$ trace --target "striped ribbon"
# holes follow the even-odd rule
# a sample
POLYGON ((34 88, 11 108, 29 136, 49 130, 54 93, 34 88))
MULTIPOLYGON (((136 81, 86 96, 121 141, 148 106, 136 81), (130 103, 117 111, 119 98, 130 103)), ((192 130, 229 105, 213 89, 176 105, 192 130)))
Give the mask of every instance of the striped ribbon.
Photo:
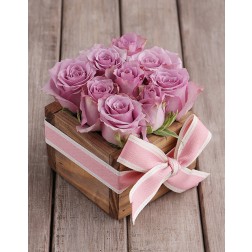
POLYGON ((200 154, 211 139, 211 134, 208 130, 195 115, 191 115, 186 121, 181 129, 177 143, 175 148, 167 154, 166 154, 154 145, 131 135, 130 136, 117 161, 133 170, 145 173, 136 183, 132 188, 129 195, 132 206, 132 214, 133 224, 138 215, 154 196, 162 184, 163 184, 171 190, 180 193, 198 185, 202 181, 210 174, 195 170, 196 169, 191 170, 187 168, 200 154))
POLYGON ((115 192, 119 194, 126 190, 129 186, 134 185, 131 190, 129 195, 132 206, 132 218, 134 223, 137 216, 154 196, 162 184, 174 191, 179 193, 187 190, 197 185, 210 174, 203 172, 186 168, 195 160, 205 147, 211 138, 211 134, 195 115, 191 115, 184 124, 179 135, 179 139, 175 148, 166 155, 158 148, 154 145, 131 135, 124 147, 117 161, 122 164, 132 169, 131 171, 118 171, 69 137, 51 124, 45 121, 45 139, 47 144, 51 146, 108 187, 115 192))

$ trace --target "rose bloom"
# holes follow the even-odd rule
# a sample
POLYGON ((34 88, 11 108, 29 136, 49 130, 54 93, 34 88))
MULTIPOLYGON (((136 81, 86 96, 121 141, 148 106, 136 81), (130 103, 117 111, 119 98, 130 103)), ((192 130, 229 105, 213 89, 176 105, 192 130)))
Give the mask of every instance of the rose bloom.
POLYGON ((146 120, 153 131, 157 130, 159 128, 163 125, 165 118, 165 112, 164 95, 162 91, 161 92, 161 87, 156 86, 156 85, 151 84, 149 85, 144 86, 139 98, 140 98, 139 102, 143 104, 143 110, 146 115, 146 120))
POLYGON ((146 49, 143 51, 139 53, 132 56, 132 60, 136 60, 139 61, 141 67, 149 74, 154 70, 160 67, 173 68, 181 68, 182 66, 182 62, 177 53, 170 52, 162 48, 155 46, 150 49, 146 49))
POLYGON ((96 71, 92 64, 87 59, 83 58, 82 60, 78 59, 65 59, 60 62, 56 63, 54 67, 50 71, 50 79, 43 89, 47 93, 54 96, 55 98, 63 107, 68 109, 74 113, 78 111, 80 100, 80 93, 83 86, 86 85, 87 81, 94 77, 96 71))
POLYGON ((100 76, 96 76, 91 80, 88 81, 86 87, 83 88, 81 95, 80 107, 82 120, 81 121, 81 126, 77 126, 77 131, 83 133, 91 131, 96 131, 100 130, 100 116, 98 110, 98 100, 103 97, 112 94, 118 93, 118 89, 117 85, 112 82, 112 80, 105 77, 100 76))
POLYGON ((136 61, 129 61, 131 62, 126 62, 122 64, 121 68, 115 69, 114 72, 115 77, 115 81, 119 86, 121 94, 122 93, 124 93, 130 96, 137 96, 138 94, 138 88, 142 83, 144 79, 144 72, 140 67, 138 62, 136 61))
POLYGON ((112 68, 112 69, 120 67, 122 64, 126 59, 126 51, 113 46, 111 47, 105 47, 101 44, 97 44, 87 51, 82 51, 79 57, 81 58, 83 57, 87 57, 89 61, 93 63, 98 72, 99 76, 100 75, 104 74, 106 70, 112 68))
POLYGON ((153 83, 161 88, 162 92, 166 95, 165 100, 167 104, 166 107, 166 113, 171 112, 178 112, 177 119, 179 119, 191 109, 199 93, 202 92, 202 89, 191 82, 189 82, 189 74, 185 68, 177 69, 172 69, 160 68, 150 75, 150 78, 153 83))
POLYGON ((144 118, 145 116, 142 111, 142 105, 138 101, 134 100, 127 96, 123 95, 112 95, 105 98, 98 100, 98 110, 100 113, 100 119, 102 123, 102 136, 109 142, 116 145, 121 145, 120 140, 125 141, 131 133, 139 137, 140 133, 144 134, 143 126, 145 126, 145 122, 144 118))
POLYGON ((135 33, 128 33, 126 34, 125 34, 119 38, 116 38, 112 40, 112 44, 118 48, 127 50, 127 55, 130 56, 131 56, 142 51, 145 45, 147 40, 139 35, 138 35, 135 33))

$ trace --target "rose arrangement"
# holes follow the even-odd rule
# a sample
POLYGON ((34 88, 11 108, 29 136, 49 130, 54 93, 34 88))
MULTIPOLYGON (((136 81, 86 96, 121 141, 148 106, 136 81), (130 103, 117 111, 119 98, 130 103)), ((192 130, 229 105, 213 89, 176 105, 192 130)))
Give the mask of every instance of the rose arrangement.
POLYGON ((108 47, 98 44, 87 50, 83 51, 74 59, 66 59, 59 62, 50 70, 50 79, 43 89, 48 94, 53 95, 58 102, 77 117, 80 123, 76 130, 82 133, 93 131, 101 131, 102 136, 109 142, 118 146, 122 147, 129 135, 133 134, 146 140, 146 135, 152 133, 157 135, 178 137, 175 133, 167 129, 175 120, 179 119, 191 109, 198 95, 203 90, 189 80, 188 71, 182 67, 182 61, 177 54, 156 46, 145 50, 146 39, 134 33, 128 33, 119 38, 114 39, 108 47))

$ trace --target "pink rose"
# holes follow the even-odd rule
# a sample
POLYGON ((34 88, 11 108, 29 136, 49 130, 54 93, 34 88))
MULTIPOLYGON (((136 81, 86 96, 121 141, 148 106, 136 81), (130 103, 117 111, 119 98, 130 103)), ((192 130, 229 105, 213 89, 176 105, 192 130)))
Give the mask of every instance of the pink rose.
POLYGON ((132 59, 135 60, 139 61, 141 67, 149 74, 154 70, 161 67, 172 68, 181 68, 182 66, 182 62, 177 53, 170 52, 162 48, 156 46, 150 49, 146 49, 143 51, 139 53, 132 56, 132 59))
POLYGON ((137 101, 131 99, 130 97, 122 95, 112 95, 103 99, 99 99, 98 104, 98 109, 100 113, 100 119, 102 123, 102 136, 109 142, 116 145, 121 145, 121 141, 125 141, 130 134, 139 135, 141 132, 143 135, 143 130, 142 128, 145 124, 144 115, 142 111, 141 103, 137 101))
POLYGON ((140 98, 139 102, 143 104, 143 111, 146 115, 146 120, 153 131, 154 131, 161 127, 163 124, 165 120, 165 111, 164 96, 163 92, 162 92, 160 87, 159 87, 152 84, 150 85, 145 86, 140 94, 140 98))
POLYGON ((95 67, 100 75, 105 73, 105 71, 111 68, 117 68, 121 66, 122 64, 126 59, 126 51, 113 46, 111 47, 104 47, 103 45, 97 44, 87 51, 82 51, 80 57, 81 58, 87 56, 88 60, 93 63, 95 67))
POLYGON ((139 35, 138 35, 134 33, 129 33, 125 34, 119 38, 116 38, 112 40, 112 44, 117 47, 121 49, 125 49, 127 50, 127 54, 128 56, 132 56, 132 55, 142 51, 145 45, 147 40, 139 35))
POLYGON ((177 69, 172 69, 160 68, 150 75, 150 79, 155 85, 159 86, 166 96, 165 100, 167 104, 166 107, 166 113, 171 112, 178 112, 177 119, 178 119, 186 113, 191 109, 198 95, 202 90, 202 89, 198 87, 193 83, 189 81, 189 74, 185 68, 177 69))
POLYGON ((43 89, 47 93, 54 96, 59 102, 63 107, 67 108, 74 113, 78 111, 80 100, 80 93, 82 88, 87 82, 89 80, 94 77, 96 71, 93 66, 87 59, 83 58, 82 60, 78 59, 67 59, 57 63, 55 65, 50 71, 50 80, 43 89))
POLYGON ((77 129, 79 132, 83 133, 91 131, 96 131, 100 130, 100 122, 99 118, 100 116, 98 110, 98 99, 99 99, 107 95, 118 93, 118 87, 113 83, 111 79, 107 79, 106 77, 98 76, 97 76, 90 80, 88 81, 86 87, 84 87, 81 94, 80 109, 82 113, 81 116, 82 120, 81 122, 81 126, 78 126, 77 129))
POLYGON ((120 92, 123 93, 130 95, 128 96, 134 95, 132 96, 137 96, 138 94, 138 88, 142 83, 144 79, 144 72, 140 67, 138 62, 136 61, 130 61, 132 62, 127 62, 123 63, 122 67, 114 70, 115 80, 115 82, 119 85, 120 89, 120 92))

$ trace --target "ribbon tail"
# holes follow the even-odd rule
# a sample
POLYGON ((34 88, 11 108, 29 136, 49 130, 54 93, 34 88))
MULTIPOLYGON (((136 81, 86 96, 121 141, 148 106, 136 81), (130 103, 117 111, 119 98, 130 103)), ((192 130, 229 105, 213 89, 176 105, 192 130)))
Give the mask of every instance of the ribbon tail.
POLYGON ((168 180, 164 182, 164 185, 171 190, 178 193, 181 193, 192 188, 196 186, 205 179, 209 176, 209 173, 204 172, 196 170, 195 169, 191 170, 187 168, 181 168, 176 175, 167 179, 168 180))
POLYGON ((167 164, 160 164, 153 168, 142 176, 138 181, 132 188, 129 194, 130 203, 132 203, 132 216, 133 226, 134 224, 136 219, 139 214, 143 209, 151 200, 155 195, 160 187, 167 179, 171 174, 172 171, 170 167, 167 167, 167 164))

